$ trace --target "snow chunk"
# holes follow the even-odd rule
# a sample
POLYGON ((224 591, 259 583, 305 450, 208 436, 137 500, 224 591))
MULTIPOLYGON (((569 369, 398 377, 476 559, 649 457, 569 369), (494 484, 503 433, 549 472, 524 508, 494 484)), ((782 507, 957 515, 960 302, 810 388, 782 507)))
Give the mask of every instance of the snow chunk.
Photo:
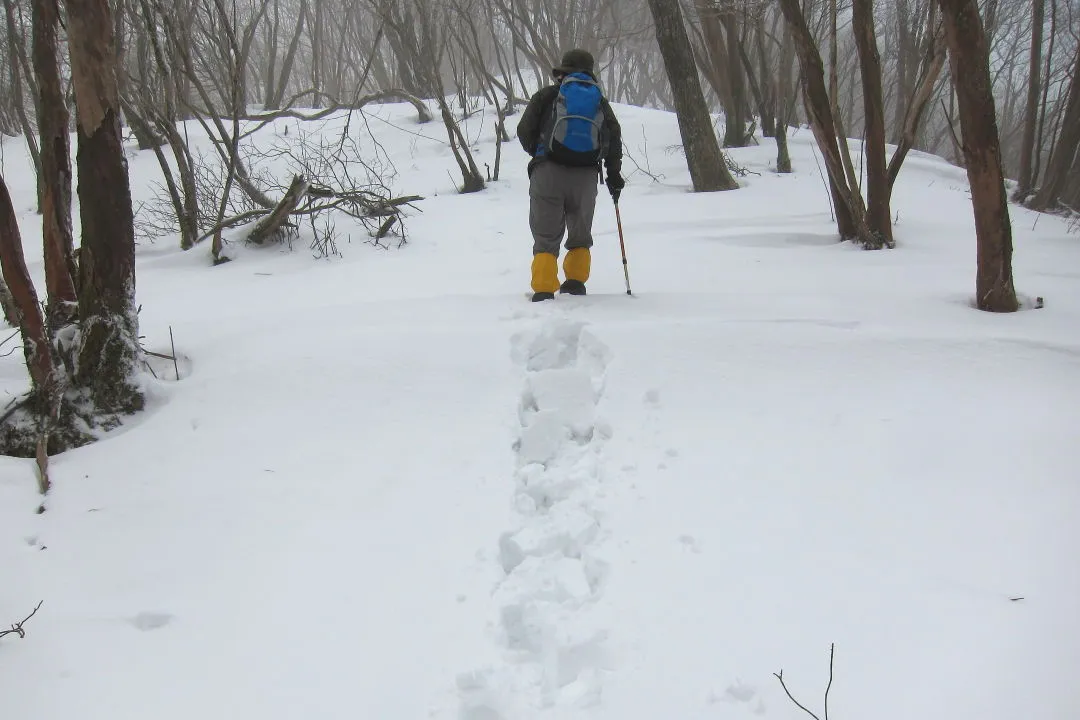
POLYGON ((496 597, 508 605, 532 601, 548 601, 558 603, 578 604, 591 598, 592 590, 582 561, 574 558, 547 556, 543 557, 527 557, 510 573, 496 592, 496 597))
POLYGON ((557 457, 564 442, 570 439, 570 433, 562 418, 560 413, 553 411, 540 411, 534 414, 529 424, 523 429, 518 450, 519 459, 525 464, 536 463, 546 464, 557 457))
POLYGON ((599 527, 595 519, 583 509, 572 506, 564 510, 562 505, 555 507, 552 513, 538 518, 528 526, 511 533, 505 533, 500 540, 500 557, 504 571, 510 573, 529 556, 542 556, 560 553, 571 558, 580 558, 583 550, 597 535, 599 527))
POLYGON ((561 368, 542 371, 531 374, 527 381, 529 396, 540 411, 549 410, 557 413, 564 424, 570 428, 574 436, 580 438, 587 438, 591 435, 595 421, 596 403, 591 377, 583 370, 561 368))

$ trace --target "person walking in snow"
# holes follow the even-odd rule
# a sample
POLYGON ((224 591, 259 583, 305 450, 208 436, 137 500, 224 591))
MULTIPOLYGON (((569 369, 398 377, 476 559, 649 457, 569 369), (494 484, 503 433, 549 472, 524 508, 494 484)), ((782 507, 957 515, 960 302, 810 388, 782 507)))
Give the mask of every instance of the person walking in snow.
POLYGON ((517 127, 518 140, 531 158, 527 170, 530 181, 530 227, 533 238, 532 286, 534 302, 553 299, 558 292, 584 296, 591 269, 592 225, 599 183, 603 180, 616 203, 625 184, 621 174, 622 148, 620 125, 594 74, 594 57, 586 50, 574 49, 565 53, 560 64, 551 70, 556 83, 543 88, 532 96, 517 127), (558 257, 565 232, 567 253, 563 263, 565 281, 560 285, 558 277, 558 257))

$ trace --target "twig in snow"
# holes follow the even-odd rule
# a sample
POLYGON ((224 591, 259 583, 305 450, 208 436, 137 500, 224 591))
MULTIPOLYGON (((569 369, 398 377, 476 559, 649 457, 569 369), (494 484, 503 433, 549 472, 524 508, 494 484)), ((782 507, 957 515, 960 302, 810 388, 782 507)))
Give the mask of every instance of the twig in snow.
MULTIPOLYGON (((828 699, 833 681, 833 665, 835 648, 835 644, 830 644, 829 680, 824 695, 824 720, 828 720, 828 699)), ((778 672, 773 674, 780 682, 783 689, 791 701, 802 710, 816 720, 823 720, 796 700, 789 690, 783 678, 783 671, 778 672)))
POLYGON ((23 625, 31 619, 42 605, 44 601, 40 601, 31 613, 21 621, 16 623, 11 626, 12 629, 0 631, 0 638, 10 634, 16 634, 21 638, 25 638, 25 632, 23 625))
POLYGON ((169 328, 170 336, 170 341, 173 359, 174 367, 175 372, 177 381, 180 379, 179 376, 178 364, 176 356, 175 345, 172 327, 170 324, 169 328))

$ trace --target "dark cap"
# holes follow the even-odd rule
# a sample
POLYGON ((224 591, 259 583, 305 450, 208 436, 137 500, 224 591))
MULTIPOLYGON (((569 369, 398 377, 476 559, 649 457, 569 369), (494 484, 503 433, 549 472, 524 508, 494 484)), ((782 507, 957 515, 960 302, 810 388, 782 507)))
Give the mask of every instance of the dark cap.
POLYGON ((563 56, 560 64, 552 69, 553 74, 569 74, 575 72, 583 72, 592 74, 594 67, 594 59, 591 53, 582 49, 573 49, 566 52, 563 56))

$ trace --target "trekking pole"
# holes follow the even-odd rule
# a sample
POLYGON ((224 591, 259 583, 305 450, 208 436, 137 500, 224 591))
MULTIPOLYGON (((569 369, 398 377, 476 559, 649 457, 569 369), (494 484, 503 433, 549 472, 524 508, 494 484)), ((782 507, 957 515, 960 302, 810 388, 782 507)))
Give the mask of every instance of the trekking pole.
POLYGON ((616 199, 615 204, 615 208, 622 260, 623 267, 626 286, 626 295, 632 295, 628 271, 628 266, 624 239, 618 202, 616 199))

